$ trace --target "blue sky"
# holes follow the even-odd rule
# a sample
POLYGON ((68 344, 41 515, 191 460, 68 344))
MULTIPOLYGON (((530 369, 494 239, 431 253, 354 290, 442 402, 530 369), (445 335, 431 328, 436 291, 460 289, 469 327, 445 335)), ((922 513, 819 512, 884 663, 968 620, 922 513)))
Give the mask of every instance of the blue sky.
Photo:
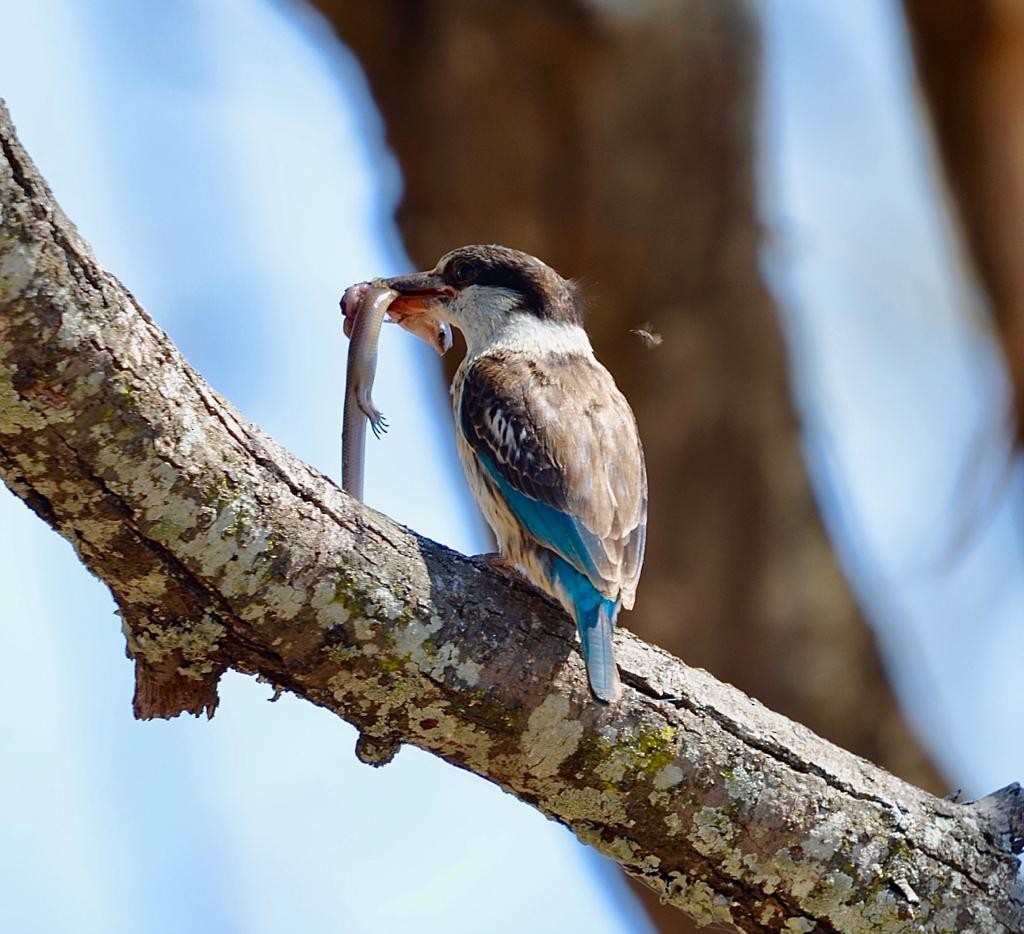
MULTIPOLYGON (((644 931, 618 879, 566 832, 479 779, 408 749, 382 771, 357 764, 352 730, 323 711, 289 698, 268 705, 266 687, 228 676, 215 720, 136 724, 130 714, 132 672, 107 592, 77 565, 69 547, 8 494, 0 490, 0 630, 9 664, 0 683, 1 798, 6 802, 0 835, 0 929, 24 932, 245 932, 480 931, 644 931)), ((993 413, 1005 387, 979 302, 960 271, 956 237, 936 203, 929 145, 916 117, 903 40, 890 2, 822 5, 811 0, 779 0, 766 8, 765 215, 777 231, 764 260, 795 352, 795 386, 808 426, 807 450, 826 515, 910 712, 954 781, 983 793, 1024 773, 1012 716, 1021 637, 1022 557, 1011 526, 1021 507, 1019 475, 1007 467, 993 413)), ((401 185, 358 67, 312 16, 296 16, 293 4, 254 0, 144 4, 129 0, 0 0, 10 42, 0 57, 0 86, 24 142, 101 261, 129 286, 207 378, 251 418, 308 461, 337 477, 345 347, 336 302, 353 281, 408 268, 390 219, 401 185)), ((433 352, 395 329, 385 330, 375 396, 393 427, 384 442, 369 442, 366 502, 424 533, 468 553, 485 547, 457 469, 433 352)))

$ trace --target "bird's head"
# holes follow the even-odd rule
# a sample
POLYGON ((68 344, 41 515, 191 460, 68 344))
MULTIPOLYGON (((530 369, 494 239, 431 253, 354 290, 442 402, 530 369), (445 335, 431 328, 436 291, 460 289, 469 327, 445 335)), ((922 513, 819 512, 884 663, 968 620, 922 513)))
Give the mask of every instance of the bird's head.
POLYGON ((501 245, 472 245, 458 248, 444 255, 432 270, 388 279, 382 282, 399 294, 392 304, 392 310, 405 318, 422 315, 434 320, 448 322, 462 330, 472 354, 496 342, 507 341, 514 335, 535 334, 572 328, 581 332, 581 313, 575 287, 543 262, 525 253, 501 245))

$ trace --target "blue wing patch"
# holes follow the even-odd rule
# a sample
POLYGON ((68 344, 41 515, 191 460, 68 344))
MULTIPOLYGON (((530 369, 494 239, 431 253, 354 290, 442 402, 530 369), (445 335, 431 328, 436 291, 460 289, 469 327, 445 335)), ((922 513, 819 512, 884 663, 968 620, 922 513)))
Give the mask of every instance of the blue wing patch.
POLYGON ((524 527, 543 545, 560 556, 590 579, 599 577, 585 538, 594 538, 571 515, 522 493, 513 487, 502 475, 492 460, 485 454, 478 451, 477 456, 497 485, 512 511, 524 527))

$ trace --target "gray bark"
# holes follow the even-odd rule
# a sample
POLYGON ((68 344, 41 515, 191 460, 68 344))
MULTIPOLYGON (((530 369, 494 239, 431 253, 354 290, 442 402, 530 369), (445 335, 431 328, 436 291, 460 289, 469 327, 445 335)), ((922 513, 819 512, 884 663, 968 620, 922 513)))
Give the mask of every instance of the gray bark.
POLYGON ((1016 856, 1024 830, 1016 785, 971 806, 938 799, 831 745, 710 676, 623 632, 616 641, 626 688, 622 702, 608 708, 592 702, 569 618, 523 583, 431 542, 346 497, 331 481, 289 454, 247 422, 200 378, 123 286, 97 264, 19 144, 0 104, 0 476, 38 515, 72 543, 82 561, 108 585, 121 611, 128 647, 137 664, 136 714, 143 717, 214 711, 218 675, 231 666, 337 713, 359 729, 361 759, 383 764, 403 742, 416 745, 489 779, 568 828, 701 922, 730 922, 747 931, 1024 931, 1016 856))

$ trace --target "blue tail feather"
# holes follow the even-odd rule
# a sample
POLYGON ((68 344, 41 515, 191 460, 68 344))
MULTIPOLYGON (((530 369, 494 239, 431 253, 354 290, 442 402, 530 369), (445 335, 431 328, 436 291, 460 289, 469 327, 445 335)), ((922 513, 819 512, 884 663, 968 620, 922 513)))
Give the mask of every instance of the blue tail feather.
POLYGON ((571 515, 526 495, 511 486, 489 457, 478 453, 478 458, 498 486, 506 502, 519 521, 539 542, 585 573, 597 573, 589 549, 589 541, 595 537, 571 515))
POLYGON ((561 558, 554 557, 552 563, 552 575, 566 589, 573 601, 576 621, 591 689, 599 701, 610 702, 618 699, 621 689, 613 652, 613 632, 621 601, 604 598, 594 587, 590 580, 561 558))

